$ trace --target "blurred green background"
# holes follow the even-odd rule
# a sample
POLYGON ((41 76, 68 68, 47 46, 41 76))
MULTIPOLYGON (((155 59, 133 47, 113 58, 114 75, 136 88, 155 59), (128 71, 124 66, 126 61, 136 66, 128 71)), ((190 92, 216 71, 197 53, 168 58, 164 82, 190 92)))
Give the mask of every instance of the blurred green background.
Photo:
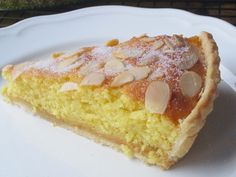
POLYGON ((84 1, 82 0, 0 0, 0 8, 3 9, 30 9, 41 8, 58 7, 66 5, 72 5, 84 1))

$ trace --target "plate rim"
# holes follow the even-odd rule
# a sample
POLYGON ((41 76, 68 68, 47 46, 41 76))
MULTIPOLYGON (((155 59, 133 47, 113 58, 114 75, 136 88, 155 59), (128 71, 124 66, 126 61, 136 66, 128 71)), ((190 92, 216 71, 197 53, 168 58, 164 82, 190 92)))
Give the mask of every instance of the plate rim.
MULTIPOLYGON (((52 22, 58 21, 62 21, 66 19, 72 19, 76 17, 81 17, 85 16, 112 12, 113 14, 116 13, 126 12, 127 13, 144 13, 148 15, 156 15, 169 16, 170 13, 173 14, 180 16, 185 19, 191 18, 192 21, 191 24, 197 23, 202 20, 209 21, 207 22, 212 24, 211 25, 220 27, 224 33, 228 36, 236 36, 236 27, 228 22, 218 18, 209 16, 199 15, 185 10, 174 8, 148 8, 138 7, 119 5, 104 5, 100 6, 96 6, 83 8, 70 11, 56 14, 44 15, 36 16, 24 19, 6 27, 0 28, 0 33, 1 33, 5 36, 5 35, 9 35, 13 33, 19 33, 26 28, 36 24, 52 22)), ((2 35, 0 34, 0 38, 2 35)))

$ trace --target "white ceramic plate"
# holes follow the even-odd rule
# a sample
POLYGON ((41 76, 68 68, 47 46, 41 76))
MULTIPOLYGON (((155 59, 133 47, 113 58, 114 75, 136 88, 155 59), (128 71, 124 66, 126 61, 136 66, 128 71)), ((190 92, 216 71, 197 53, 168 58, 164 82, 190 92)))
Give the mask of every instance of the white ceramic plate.
MULTIPOLYGON (((178 164, 168 171, 162 171, 158 167, 148 166, 137 160, 130 160, 120 153, 79 136, 65 129, 51 126, 52 124, 7 103, 0 99, 0 177, 93 177, 97 176, 110 177, 130 176, 141 177, 155 177, 159 176, 166 177, 203 177, 207 176, 222 177, 236 177, 236 93, 222 81, 219 88, 219 96, 215 104, 215 108, 191 150, 178 164)), ((6 28, 0 29, 0 67, 10 63, 14 63, 33 58, 49 57, 52 52, 77 48, 88 45, 101 44, 108 39, 117 38, 124 40, 136 35, 146 33, 150 35, 178 33, 188 36, 197 34, 201 31, 208 31, 212 33, 218 44, 221 58, 224 64, 236 75, 236 49, 236 28, 221 20, 209 17, 198 16, 184 11, 171 9, 149 9, 114 6, 105 6, 82 9, 58 15, 44 16, 28 19, 6 28)), ((0 81, 3 84, 2 77, 0 81)))

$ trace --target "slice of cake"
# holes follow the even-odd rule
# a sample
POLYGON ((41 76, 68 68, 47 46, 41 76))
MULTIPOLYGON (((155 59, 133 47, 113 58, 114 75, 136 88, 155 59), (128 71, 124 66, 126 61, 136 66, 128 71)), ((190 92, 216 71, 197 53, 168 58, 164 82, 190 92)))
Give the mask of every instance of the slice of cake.
POLYGON ((203 32, 198 36, 185 38, 181 35, 161 35, 154 37, 143 36, 134 38, 122 43, 115 39, 110 41, 104 46, 85 47, 71 54, 56 53, 49 60, 31 61, 15 65, 9 65, 3 68, 2 74, 4 78, 8 80, 8 84, 2 88, 2 93, 8 100, 12 102, 31 106, 33 110, 39 113, 47 114, 46 118, 61 125, 68 127, 86 136, 102 143, 116 148, 122 151, 130 157, 134 156, 143 160, 149 164, 158 165, 166 170, 187 153, 205 122, 207 115, 213 110, 213 102, 216 96, 217 85, 220 80, 218 49, 210 33, 203 32))

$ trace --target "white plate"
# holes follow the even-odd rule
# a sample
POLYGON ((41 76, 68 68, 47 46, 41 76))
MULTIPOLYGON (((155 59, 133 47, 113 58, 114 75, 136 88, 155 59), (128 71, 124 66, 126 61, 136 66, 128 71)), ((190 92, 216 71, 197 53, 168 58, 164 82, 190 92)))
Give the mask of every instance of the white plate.
MULTIPOLYGON (((236 177, 236 93, 222 81, 219 88, 219 96, 215 104, 215 109, 208 119, 207 123, 188 155, 169 171, 162 171, 158 167, 148 166, 137 160, 130 160, 120 153, 79 136, 62 128, 52 126, 52 124, 4 102, 0 98, 0 176, 5 177, 68 177, 93 177, 97 176, 110 177, 130 176, 141 177, 147 176, 178 177, 200 177, 209 176, 220 177, 224 176, 231 177, 236 177)), ((197 34, 201 31, 208 31, 212 33, 218 44, 221 58, 224 64, 236 75, 236 49, 236 28, 221 20, 209 17, 198 16, 184 11, 171 9, 149 9, 114 6, 102 6, 82 9, 63 14, 38 17, 25 20, 6 28, 0 29, 0 67, 10 63, 16 63, 28 59, 46 57, 52 52, 89 45, 100 44, 111 38, 128 39, 133 36, 145 33, 150 35, 178 33, 189 36, 197 34)), ((4 83, 1 77, 1 85, 4 83)))

